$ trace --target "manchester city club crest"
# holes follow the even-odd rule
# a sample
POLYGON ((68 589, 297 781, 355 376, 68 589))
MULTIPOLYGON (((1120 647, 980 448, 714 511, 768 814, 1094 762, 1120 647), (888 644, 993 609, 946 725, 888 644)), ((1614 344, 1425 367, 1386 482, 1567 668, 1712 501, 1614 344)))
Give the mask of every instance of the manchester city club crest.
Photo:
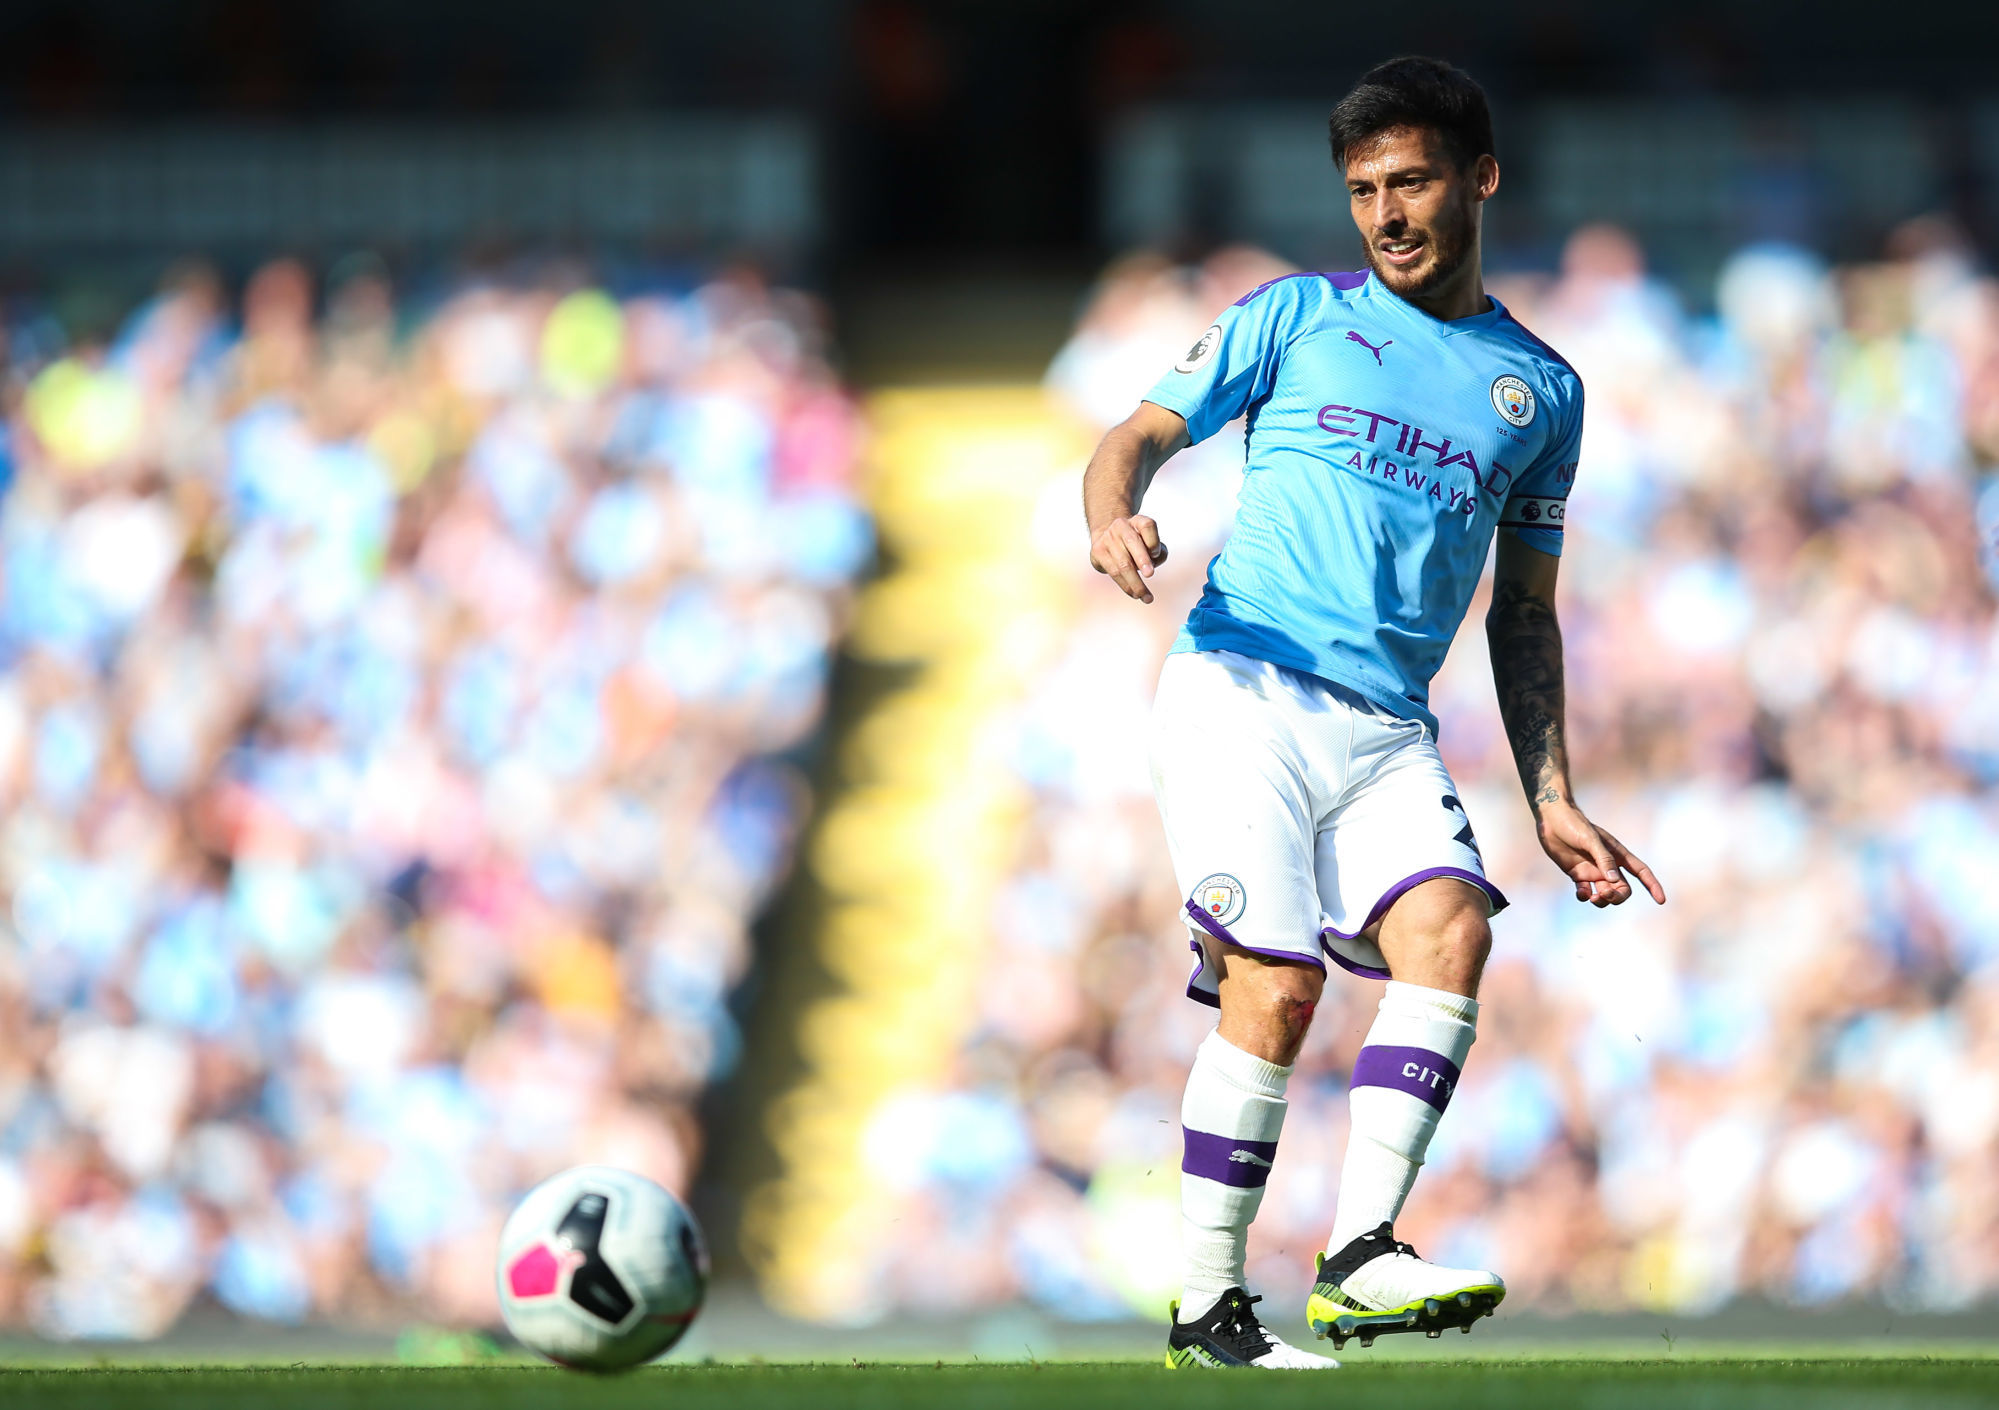
POLYGON ((1516 428, 1524 428, 1532 422, 1536 413, 1536 398, 1531 388, 1518 376, 1507 374, 1499 377, 1492 383, 1490 394, 1493 407, 1501 417, 1516 428))
POLYGON ((1208 362, 1216 352, 1222 339, 1222 330, 1217 323, 1211 326, 1192 346, 1187 353, 1175 366, 1175 370, 1181 373, 1193 373, 1208 362))
POLYGON ((1193 890, 1193 903, 1215 923, 1226 926, 1240 918, 1246 908, 1246 892, 1241 882, 1232 875, 1220 873, 1207 876, 1193 890))

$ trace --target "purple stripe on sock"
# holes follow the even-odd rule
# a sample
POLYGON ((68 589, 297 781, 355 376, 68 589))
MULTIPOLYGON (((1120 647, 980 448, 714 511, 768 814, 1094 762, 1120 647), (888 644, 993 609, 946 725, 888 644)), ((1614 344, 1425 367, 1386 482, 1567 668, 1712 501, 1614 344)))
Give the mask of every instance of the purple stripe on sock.
POLYGON ((1261 1187, 1266 1183, 1278 1143, 1220 1136, 1183 1127, 1184 1145, 1183 1172, 1210 1179, 1229 1186, 1245 1188, 1261 1187))
POLYGON ((1349 1087, 1376 1086, 1396 1089, 1423 1100, 1441 1112, 1446 1108, 1460 1076, 1460 1069, 1443 1055, 1416 1047, 1369 1045, 1362 1048, 1356 1060, 1349 1087))

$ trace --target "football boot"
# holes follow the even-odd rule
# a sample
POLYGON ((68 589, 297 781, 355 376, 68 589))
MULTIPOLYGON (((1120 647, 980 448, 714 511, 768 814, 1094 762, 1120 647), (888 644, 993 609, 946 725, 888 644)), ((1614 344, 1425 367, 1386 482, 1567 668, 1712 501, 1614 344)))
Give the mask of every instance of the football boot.
POLYGON ((1476 1320, 1492 1314, 1505 1295, 1503 1280, 1490 1271, 1440 1267, 1423 1260, 1409 1243, 1396 1241, 1391 1224, 1384 1222, 1371 1232, 1359 1236, 1334 1255, 1319 1254, 1317 1279, 1307 1304, 1307 1323, 1320 1338, 1331 1337, 1337 1349, 1352 1337, 1369 1347, 1377 1335, 1419 1331, 1434 1339, 1453 1326, 1468 1334, 1476 1320))
POLYGON ((1179 1322, 1177 1301, 1171 1305, 1172 1321, 1165 1364, 1170 1368, 1254 1368, 1280 1370, 1327 1370, 1337 1368, 1339 1362, 1300 1351, 1267 1330, 1252 1308, 1261 1298, 1249 1296, 1239 1287, 1230 1288, 1207 1314, 1191 1323, 1179 1322))

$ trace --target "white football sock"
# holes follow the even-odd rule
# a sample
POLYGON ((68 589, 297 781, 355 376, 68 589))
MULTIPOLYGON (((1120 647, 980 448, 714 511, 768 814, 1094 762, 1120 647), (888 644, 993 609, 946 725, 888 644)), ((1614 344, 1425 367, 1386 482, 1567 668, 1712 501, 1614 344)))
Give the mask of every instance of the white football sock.
POLYGON ((1185 1282, 1178 1320, 1194 1322, 1212 1308, 1225 1291, 1243 1283, 1247 1232, 1260 1204, 1287 1108, 1284 1092, 1293 1068, 1271 1064, 1237 1048, 1212 1031, 1199 1047, 1183 1098, 1182 1236, 1185 1282))
POLYGON ((1478 1004, 1474 999, 1431 988, 1390 980, 1350 1080, 1351 1128, 1328 1251, 1335 1254, 1353 1239, 1398 1216, 1420 1168, 1439 1119, 1450 1098, 1475 1035, 1478 1004))

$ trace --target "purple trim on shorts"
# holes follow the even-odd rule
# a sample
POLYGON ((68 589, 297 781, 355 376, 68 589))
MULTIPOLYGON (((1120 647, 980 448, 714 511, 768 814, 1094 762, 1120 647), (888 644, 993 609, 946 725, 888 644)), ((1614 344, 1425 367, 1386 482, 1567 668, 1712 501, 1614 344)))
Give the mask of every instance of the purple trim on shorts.
POLYGON ((1220 1136, 1183 1127, 1184 1147, 1182 1172, 1238 1188, 1260 1188, 1267 1182, 1278 1142, 1220 1136))
POLYGON ((1321 946, 1330 957, 1345 970, 1358 976, 1383 981, 1392 979, 1390 971, 1360 964, 1340 954, 1324 938, 1329 935, 1345 941, 1353 941, 1380 920, 1396 900, 1422 882, 1441 877, 1451 877, 1469 882, 1484 891, 1492 902, 1492 915, 1509 905, 1503 894, 1483 876, 1463 868, 1445 866, 1426 869, 1403 879, 1388 889, 1371 908, 1362 926, 1351 935, 1329 926, 1321 934, 1321 946))
POLYGON ((1433 1051, 1416 1047, 1385 1045, 1368 1045, 1360 1049, 1349 1082, 1349 1089, 1367 1086, 1395 1089, 1422 1100, 1441 1112, 1446 1108, 1460 1078, 1460 1069, 1446 1057, 1433 1051))
POLYGON ((1190 937, 1189 948, 1196 956, 1196 963, 1189 977, 1186 989, 1186 997, 1216 1009, 1220 1008, 1219 996, 1198 988, 1196 982, 1207 966, 1207 955, 1201 943, 1190 937))
POLYGON ((1312 964, 1324 972, 1325 964, 1317 955, 1260 948, 1243 944, 1232 936, 1229 931, 1190 899, 1185 904, 1186 913, 1211 936, 1239 949, 1271 959, 1312 964))
POLYGON ((1360 929, 1350 935, 1327 926, 1323 933, 1348 941, 1354 940, 1381 919, 1396 900, 1416 886, 1426 881, 1443 877, 1457 878, 1474 885, 1486 893, 1492 904, 1491 914, 1496 914, 1510 903, 1495 886, 1476 872, 1452 866, 1443 866, 1425 869, 1402 879, 1389 888, 1374 904, 1360 929))
POLYGON ((1329 957, 1344 970, 1359 977, 1385 982, 1394 978, 1388 970, 1363 965, 1348 958, 1321 940, 1322 946, 1329 957))

